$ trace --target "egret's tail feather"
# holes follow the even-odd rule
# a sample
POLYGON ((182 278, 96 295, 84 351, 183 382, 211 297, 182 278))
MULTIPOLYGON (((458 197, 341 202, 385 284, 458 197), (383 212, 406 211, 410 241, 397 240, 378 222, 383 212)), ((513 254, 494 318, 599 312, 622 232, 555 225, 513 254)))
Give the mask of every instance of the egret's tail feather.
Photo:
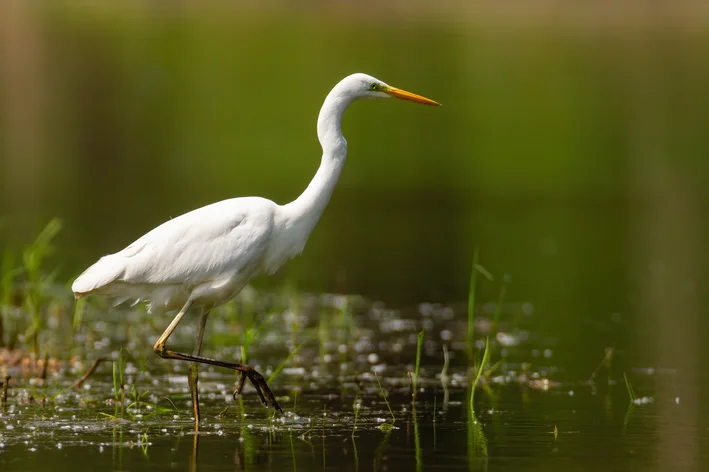
POLYGON ((100 260, 91 266, 78 277, 72 284, 72 290, 77 298, 87 295, 121 278, 124 271, 124 265, 121 260, 113 255, 102 257, 100 260))
POLYGON ((113 307, 116 307, 124 303, 130 299, 131 298, 127 297, 123 296, 125 297, 119 297, 114 300, 112 304, 113 307))
MULTIPOLYGON (((133 308, 142 301, 142 298, 129 295, 125 296, 117 296, 113 301, 112 306, 116 307, 127 302, 129 303, 129 307, 133 308)), ((111 290, 111 292, 118 291, 116 290, 111 290)))

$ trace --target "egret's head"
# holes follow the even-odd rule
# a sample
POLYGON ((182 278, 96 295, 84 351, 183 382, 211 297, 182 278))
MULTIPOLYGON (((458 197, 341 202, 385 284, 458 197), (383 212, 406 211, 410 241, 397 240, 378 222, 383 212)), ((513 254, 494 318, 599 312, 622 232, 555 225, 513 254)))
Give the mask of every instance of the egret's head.
POLYGON ((343 87, 343 91, 354 98, 388 98, 393 97, 418 103, 435 106, 440 106, 440 104, 427 98, 391 86, 371 76, 361 73, 357 73, 349 76, 342 80, 339 85, 343 87))

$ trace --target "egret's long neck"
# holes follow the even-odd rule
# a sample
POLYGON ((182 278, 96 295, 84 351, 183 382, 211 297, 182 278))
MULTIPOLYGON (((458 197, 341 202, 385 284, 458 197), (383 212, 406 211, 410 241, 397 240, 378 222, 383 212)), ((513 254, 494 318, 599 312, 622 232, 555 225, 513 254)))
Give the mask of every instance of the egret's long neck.
POLYGON ((322 147, 323 152, 321 164, 314 177, 303 193, 294 201, 284 206, 284 212, 287 216, 290 224, 297 225, 302 232, 304 237, 308 236, 319 219, 328 203, 338 180, 346 158, 347 144, 341 130, 341 119, 346 108, 352 102, 352 98, 338 92, 337 86, 327 97, 320 111, 317 126, 318 137, 322 147))

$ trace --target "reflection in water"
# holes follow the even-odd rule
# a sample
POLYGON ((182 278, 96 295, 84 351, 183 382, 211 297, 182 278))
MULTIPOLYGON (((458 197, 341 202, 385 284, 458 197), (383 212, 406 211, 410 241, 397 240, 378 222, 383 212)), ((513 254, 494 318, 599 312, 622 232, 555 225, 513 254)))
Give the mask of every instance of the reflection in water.
POLYGON ((355 462, 355 471, 359 471, 359 458, 355 437, 354 433, 351 437, 351 439, 353 447, 353 451, 355 462))
POLYGON ((325 471, 327 466, 326 457, 326 453, 325 440, 326 436, 325 431, 325 419, 327 410, 327 406, 323 404, 323 410, 321 419, 322 433, 321 437, 322 439, 322 467, 325 471))
POLYGON ((384 470, 384 463, 383 458, 385 453, 389 446, 389 442, 393 429, 386 429, 382 438, 375 451, 374 456, 374 466, 375 470, 384 470))
POLYGON ((443 401, 443 411, 448 411, 449 395, 449 391, 448 387, 450 380, 448 373, 449 364, 450 360, 448 351, 448 347, 445 342, 443 345, 443 357, 444 355, 443 367, 440 376, 440 380, 443 390, 444 394, 443 401))
POLYGON ((199 434, 198 427, 196 426, 193 434, 192 449, 189 464, 189 472, 197 472, 198 457, 199 441, 199 434))
POLYGON ((418 424, 418 416, 417 416, 415 400, 412 403, 411 416, 413 420, 414 428, 415 454, 416 470, 419 472, 423 470, 423 457, 421 445, 421 441, 418 424))
POLYGON ((469 471, 487 471, 488 461, 488 456, 487 439, 482 428, 482 424, 477 419, 473 411, 469 410, 468 414, 467 429, 468 450, 467 455, 469 471))
POLYGON ((123 450, 125 446, 123 439, 123 427, 114 427, 112 431, 112 435, 113 443, 112 449, 113 463, 116 470, 123 470, 123 450))
POLYGON ((636 405, 634 402, 630 401, 626 413, 624 417, 623 424, 622 434, 625 435, 627 434, 628 426, 632 419, 635 412, 636 405))
MULTIPOLYGON (((292 461, 293 471, 297 471, 297 464, 295 451, 293 439, 293 434, 291 430, 288 435, 289 437, 290 448, 292 461)), ((354 437, 353 439, 353 444, 354 442, 354 437)))

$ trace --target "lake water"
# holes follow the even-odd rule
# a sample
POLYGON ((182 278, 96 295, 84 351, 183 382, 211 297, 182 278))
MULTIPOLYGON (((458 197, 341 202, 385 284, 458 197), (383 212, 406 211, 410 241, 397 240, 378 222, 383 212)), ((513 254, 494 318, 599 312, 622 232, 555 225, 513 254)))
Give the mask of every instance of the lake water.
MULTIPOLYGON (((709 157, 709 52, 705 16, 684 3, 670 19, 657 10, 632 7, 622 13, 598 5, 583 14, 571 8, 509 12, 450 5, 432 12, 424 6, 382 8, 374 18, 345 3, 302 10, 190 5, 113 8, 58 4, 32 9, 13 2, 0 8, 0 28, 10 46, 0 60, 4 76, 0 121, 3 150, 0 162, 0 243, 20 266, 22 250, 54 216, 64 223, 42 273, 53 274, 41 312, 40 353, 57 361, 44 386, 37 385, 36 371, 20 368, 33 350, 21 276, 2 298, 6 341, 17 349, 0 360, 13 377, 6 408, 0 411, 0 468, 7 470, 131 470, 181 469, 198 470, 437 470, 705 470, 709 413, 701 402, 708 390, 706 333, 709 157), (244 334, 256 312, 263 326, 249 352, 250 361, 269 373, 299 344, 302 350, 272 382, 286 415, 262 408, 248 386, 242 402, 231 402, 232 374, 202 369, 201 386, 205 423, 197 437, 192 432, 185 366, 158 359, 149 348, 170 321, 169 316, 149 317, 140 309, 112 309, 106 300, 91 300, 80 323, 73 328, 74 305, 66 283, 99 256, 120 249, 161 222, 199 206, 232 196, 261 195, 282 203, 296 197, 314 174, 320 158, 314 123, 323 97, 340 78, 358 70, 443 103, 440 110, 392 100, 357 103, 346 114, 344 128, 349 144, 348 162, 331 202, 304 252, 273 277, 255 280, 255 310, 242 300, 215 313, 207 328, 204 351, 223 359, 240 359, 244 334), (470 417, 468 362, 465 345, 469 277, 475 246, 492 281, 478 275, 476 340, 479 351, 488 332, 492 337, 492 364, 501 362, 475 392, 475 418, 470 417), (115 412, 112 363, 103 363, 82 390, 70 387, 98 356, 116 360, 121 347, 130 350, 127 389, 157 408, 115 412), (416 359, 416 332, 425 331, 420 393, 413 408, 409 375, 416 359), (444 344, 449 348, 451 384, 447 403, 440 378, 444 344), (395 414, 394 430, 379 429, 391 419, 373 374, 376 370, 395 414), (499 332, 489 330, 502 285, 506 288, 499 332), (624 374, 638 398, 631 404, 624 374)), ((171 341, 190 350, 196 321, 192 316, 171 341)))

